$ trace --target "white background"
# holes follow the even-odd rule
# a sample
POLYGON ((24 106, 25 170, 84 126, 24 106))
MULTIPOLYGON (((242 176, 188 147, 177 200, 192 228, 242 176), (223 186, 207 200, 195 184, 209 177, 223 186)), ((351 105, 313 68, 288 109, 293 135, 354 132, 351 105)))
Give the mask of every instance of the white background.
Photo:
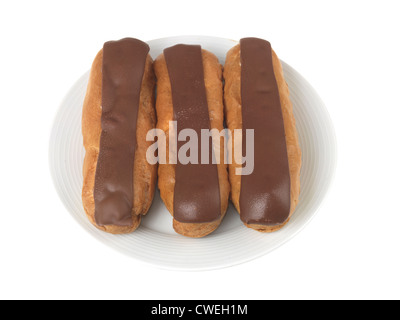
POLYGON ((342 299, 400 298, 400 219, 399 198, 400 76, 400 6, 398 1, 220 1, 73 1, 0 1, 0 151, 0 298, 155 299, 342 299), (145 40, 185 34, 208 35, 236 39, 247 36, 255 36, 268 39, 280 57, 303 75, 314 87, 325 102, 336 128, 339 152, 337 172, 334 184, 318 214, 300 234, 279 249, 255 261, 227 269, 199 273, 166 271, 142 265, 101 244, 82 229, 69 215, 54 190, 48 168, 48 144, 51 125, 59 104, 73 83, 90 68, 93 58, 105 41, 130 36, 145 40))

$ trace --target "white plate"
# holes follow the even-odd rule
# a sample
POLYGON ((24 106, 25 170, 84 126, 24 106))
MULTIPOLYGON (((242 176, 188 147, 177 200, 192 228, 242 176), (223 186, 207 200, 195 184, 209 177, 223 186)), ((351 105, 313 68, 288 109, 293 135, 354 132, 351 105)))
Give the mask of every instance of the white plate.
MULTIPOLYGON (((86 217, 81 201, 82 169, 84 154, 81 131, 81 111, 89 76, 89 71, 79 79, 66 96, 60 107, 51 133, 49 155, 51 171, 55 186, 62 201, 70 213, 84 229, 105 244, 140 261, 167 269, 182 270, 206 270, 227 267, 245 262, 264 255, 283 244, 299 232, 313 217, 326 194, 333 178, 336 164, 336 143, 334 129, 327 111, 322 101, 314 90, 300 74, 283 62, 285 77, 290 89, 302 152, 303 162, 301 173, 301 193, 298 206, 290 222, 280 231, 270 234, 263 234, 244 227, 232 205, 219 229, 212 234, 202 239, 193 239, 184 237, 175 233, 172 227, 172 219, 157 193, 149 213, 142 221, 140 228, 130 235, 115 236, 100 231, 90 224, 86 217)), ((198 44, 217 55, 223 65, 226 53, 236 42, 228 39, 200 36, 184 36, 149 41, 153 58, 159 55, 164 48, 180 43, 198 44)))

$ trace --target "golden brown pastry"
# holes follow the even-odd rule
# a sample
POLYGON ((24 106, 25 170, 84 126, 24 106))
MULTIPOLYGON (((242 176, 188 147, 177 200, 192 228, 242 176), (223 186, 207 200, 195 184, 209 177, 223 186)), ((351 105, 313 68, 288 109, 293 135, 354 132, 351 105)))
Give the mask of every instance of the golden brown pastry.
POLYGON ((177 233, 190 237, 202 237, 208 235, 218 227, 226 213, 230 188, 228 178, 227 167, 224 163, 224 140, 220 137, 213 136, 214 143, 210 145, 215 149, 215 159, 219 159, 219 164, 199 164, 191 164, 183 165, 179 158, 175 164, 170 159, 168 150, 171 147, 172 155, 177 155, 177 150, 186 142, 178 142, 176 146, 170 146, 169 139, 176 140, 176 136, 171 135, 180 134, 180 129, 189 128, 199 133, 200 129, 217 129, 220 133, 223 129, 223 97, 222 68, 216 56, 198 46, 178 45, 167 49, 155 61, 154 66, 157 79, 157 128, 165 132, 166 140, 158 140, 160 149, 167 150, 166 159, 168 163, 159 165, 159 177, 158 184, 162 200, 174 218, 173 227, 177 233), (177 132, 170 131, 170 121, 177 121, 177 132))
MULTIPOLYGON (((254 171, 248 175, 240 175, 242 165, 233 158, 233 162, 229 167, 229 178, 231 186, 231 198, 245 225, 261 232, 272 232, 280 229, 288 222, 298 204, 300 186, 301 151, 299 145, 292 105, 290 100, 288 87, 285 81, 280 61, 268 42, 264 40, 253 38, 246 38, 228 52, 224 69, 225 85, 224 89, 225 111, 227 125, 231 132, 236 129, 254 129, 254 171)), ((244 149, 246 135, 243 130, 243 137, 232 135, 229 145, 229 154, 235 154, 235 149, 244 149)))
POLYGON ((140 225, 141 215, 145 215, 150 208, 154 195, 157 172, 157 166, 149 164, 146 159, 146 150, 153 143, 145 141, 147 132, 155 127, 156 119, 154 104, 154 94, 155 78, 153 70, 153 61, 148 53, 149 47, 144 43, 135 39, 125 39, 118 41, 106 43, 93 62, 87 91, 83 106, 82 125, 83 141, 86 152, 83 169, 83 183, 82 198, 85 211, 91 223, 101 230, 115 234, 131 233, 140 225))

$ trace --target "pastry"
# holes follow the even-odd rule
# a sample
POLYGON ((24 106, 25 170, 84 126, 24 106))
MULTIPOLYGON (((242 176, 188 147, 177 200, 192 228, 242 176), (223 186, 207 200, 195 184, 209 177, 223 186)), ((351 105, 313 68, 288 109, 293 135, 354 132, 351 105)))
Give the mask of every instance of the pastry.
POLYGON ((246 154, 246 163, 242 163, 243 158, 231 156, 233 160, 229 167, 229 179, 231 186, 231 199, 239 213, 242 221, 247 226, 261 232, 272 232, 280 229, 288 222, 298 204, 300 185, 301 151, 299 145, 292 105, 290 100, 288 87, 285 81, 281 64, 270 43, 262 39, 246 38, 228 52, 224 69, 225 84, 224 89, 225 113, 227 126, 232 133, 236 130, 241 130, 241 135, 231 134, 228 146, 230 155, 240 154, 244 150, 250 149, 248 143, 253 146, 253 158, 246 154), (254 135, 254 139, 247 139, 254 135))
POLYGON ((200 146, 200 138, 195 144, 199 152, 195 159, 189 163, 179 157, 188 142, 182 135, 186 128, 200 137, 203 130, 215 129, 216 132, 223 133, 223 95, 222 68, 216 56, 198 46, 190 45, 177 45, 166 49, 155 61, 154 66, 157 79, 157 99, 156 103, 157 119, 157 128, 165 133, 166 139, 158 139, 160 150, 168 150, 165 164, 159 163, 158 183, 161 197, 173 217, 173 227, 177 233, 190 237, 203 237, 214 231, 220 224, 227 210, 230 186, 228 179, 227 166, 224 162, 224 140, 223 135, 214 134, 207 149, 200 146), (176 121, 176 131, 170 129, 172 121, 176 121), (205 157, 210 161, 201 161, 205 157), (177 141, 176 145, 170 142, 177 141))
POLYGON ((148 163, 146 156, 146 152, 151 143, 145 140, 147 132, 155 127, 156 119, 154 104, 154 96, 155 78, 153 70, 153 62, 149 54, 149 46, 140 40, 128 38, 117 41, 107 42, 94 60, 83 106, 82 124, 83 142, 86 152, 83 169, 83 179, 82 200, 85 211, 91 223, 103 231, 114 234, 130 233, 138 227, 141 220, 141 216, 146 214, 150 207, 154 196, 157 172, 157 165, 148 163))

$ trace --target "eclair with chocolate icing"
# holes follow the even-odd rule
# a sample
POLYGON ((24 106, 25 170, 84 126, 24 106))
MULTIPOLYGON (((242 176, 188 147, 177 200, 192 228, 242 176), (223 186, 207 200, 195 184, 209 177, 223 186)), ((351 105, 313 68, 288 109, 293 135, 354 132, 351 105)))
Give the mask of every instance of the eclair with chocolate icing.
POLYGON ((192 45, 177 45, 166 49, 155 61, 154 66, 157 79, 157 100, 156 104, 157 118, 157 128, 162 130, 166 136, 166 140, 158 140, 160 150, 167 150, 166 164, 159 163, 158 183, 161 197, 169 211, 173 216, 173 227, 177 233, 190 237, 203 237, 214 231, 220 224, 227 210, 230 186, 229 185, 227 167, 224 163, 224 142, 222 137, 213 138, 206 151, 200 147, 201 130, 217 129, 220 133, 223 129, 223 97, 222 68, 216 56, 198 46, 192 45), (192 162, 186 163, 177 155, 182 146, 186 143, 186 139, 176 139, 185 129, 195 132, 199 138, 197 159, 192 162), (170 130, 172 121, 176 121, 176 131, 170 130), (206 153, 209 161, 200 161, 206 153), (170 141, 177 141, 176 146, 171 146, 170 141), (221 161, 211 161, 219 157, 221 161), (176 158, 175 165, 171 158, 176 158), (211 159, 213 152, 215 158, 211 159))
POLYGON ((236 149, 246 150, 246 138, 247 130, 254 130, 254 169, 251 174, 241 175, 240 172, 244 165, 237 162, 233 156, 233 162, 229 166, 229 178, 231 186, 231 199, 239 213, 242 221, 247 226, 261 232, 271 232, 279 230, 288 222, 297 206, 300 190, 301 151, 299 145, 292 105, 289 95, 289 90, 284 78, 282 67, 280 61, 268 42, 264 40, 255 38, 246 38, 228 52, 224 69, 225 86, 224 93, 226 123, 231 132, 236 129, 242 129, 242 136, 238 138, 232 134, 228 152, 234 154, 236 149))
POLYGON ((151 205, 154 195, 157 172, 157 167, 146 160, 146 151, 152 143, 145 140, 148 131, 155 128, 156 118, 154 105, 155 97, 154 89, 155 85, 155 79, 152 59, 149 54, 149 46, 140 40, 128 38, 117 41, 107 42, 94 60, 83 106, 82 125, 83 141, 86 152, 83 169, 83 181, 82 198, 85 211, 91 223, 103 231, 114 234, 130 233, 140 225, 141 216, 147 213, 151 205))

